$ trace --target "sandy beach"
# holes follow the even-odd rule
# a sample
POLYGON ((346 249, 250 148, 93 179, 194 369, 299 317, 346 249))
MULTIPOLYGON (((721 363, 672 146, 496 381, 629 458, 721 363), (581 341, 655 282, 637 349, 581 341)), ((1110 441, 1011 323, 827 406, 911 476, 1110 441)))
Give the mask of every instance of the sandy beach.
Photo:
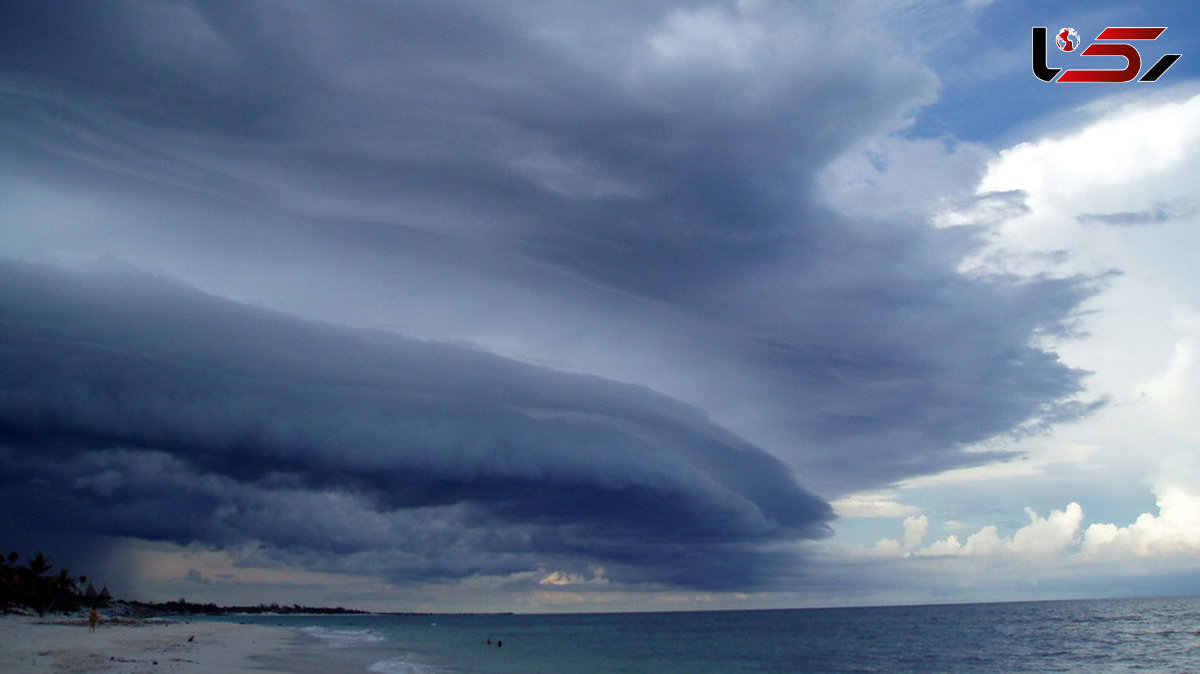
POLYGON ((350 672, 361 671, 300 654, 297 647, 301 634, 282 628, 215 622, 148 621, 142 622, 102 622, 95 632, 89 632, 85 619, 43 619, 20 616, 1 616, 0 621, 0 671, 18 673, 71 672, 110 672, 118 674, 181 672, 191 674, 233 674, 244 673, 311 674, 317 672, 350 672))

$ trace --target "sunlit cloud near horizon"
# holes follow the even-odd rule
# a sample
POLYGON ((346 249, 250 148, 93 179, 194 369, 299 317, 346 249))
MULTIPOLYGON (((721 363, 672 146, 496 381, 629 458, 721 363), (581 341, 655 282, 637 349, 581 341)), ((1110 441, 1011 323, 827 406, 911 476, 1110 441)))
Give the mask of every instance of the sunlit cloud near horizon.
POLYGON ((575 4, 250 2, 21 3, 0 11, 13 36, 0 45, 0 411, 0 502, 14 517, 0 523, 0 542, 23 551, 37 547, 132 598, 335 604, 381 610, 649 610, 943 602, 1200 592, 1200 430, 1200 293, 1193 251, 1200 249, 1200 94, 1190 60, 1189 12, 1062 13, 994 4, 742 2, 575 4), (1030 73, 1030 26, 1068 21, 1170 26, 1158 47, 1185 53, 1159 82, 1124 85, 1048 85, 1030 73))

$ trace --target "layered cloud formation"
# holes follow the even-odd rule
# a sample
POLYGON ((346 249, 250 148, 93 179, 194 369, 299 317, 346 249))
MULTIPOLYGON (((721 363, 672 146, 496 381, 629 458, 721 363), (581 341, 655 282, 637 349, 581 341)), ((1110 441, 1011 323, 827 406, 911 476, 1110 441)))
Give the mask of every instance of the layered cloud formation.
POLYGON ((782 463, 708 422, 701 413, 640 388, 523 365, 462 348, 316 325, 236 305, 130 272, 68 275, 8 262, 0 269, 4 359, 0 388, 4 507, 30 526, 188 543, 196 540, 220 546, 258 541, 313 568, 354 569, 396 579, 444 580, 474 574, 500 575, 544 567, 574 569, 602 563, 615 579, 705 587, 758 585, 787 570, 766 551, 772 544, 822 535, 830 507, 798 486, 782 463))
POLYGON ((915 108, 933 101, 939 79, 887 38, 902 12, 750 1, 716 5, 621 3, 592 8, 546 3, 273 4, 256 2, 21 5, 1 10, 11 37, 0 44, 1 146, 11 170, 0 183, 4 314, 0 319, 4 498, 24 514, 19 530, 81 531, 218 546, 257 540, 304 568, 357 571, 408 582, 545 569, 567 578, 598 565, 620 580, 706 589, 756 588, 793 582, 804 565, 791 544, 823 533, 831 515, 823 499, 997 458, 972 444, 1025 427, 1077 417, 1083 371, 1065 365, 1044 339, 1062 332, 1093 287, 1087 274, 1032 277, 960 268, 981 243, 979 227, 937 228, 914 209, 834 210, 823 188, 831 162, 868 139, 904 128, 915 108))

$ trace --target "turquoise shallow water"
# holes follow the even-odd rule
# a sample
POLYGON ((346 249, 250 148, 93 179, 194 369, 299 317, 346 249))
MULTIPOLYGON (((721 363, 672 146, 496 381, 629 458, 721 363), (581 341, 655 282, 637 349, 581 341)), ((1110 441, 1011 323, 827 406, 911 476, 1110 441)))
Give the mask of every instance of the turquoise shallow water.
POLYGON ((1200 597, 903 607, 671 613, 550 615, 383 615, 336 617, 257 617, 247 621, 302 629, 309 637, 309 648, 382 674, 523 674, 849 672, 1049 672, 1200 671, 1200 597))

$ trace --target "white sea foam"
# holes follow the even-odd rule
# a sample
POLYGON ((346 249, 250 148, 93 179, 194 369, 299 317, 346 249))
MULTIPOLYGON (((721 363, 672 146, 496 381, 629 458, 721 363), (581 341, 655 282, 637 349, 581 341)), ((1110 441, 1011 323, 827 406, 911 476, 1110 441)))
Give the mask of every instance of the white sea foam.
POLYGON ((375 643, 383 641, 384 637, 374 630, 337 630, 314 626, 301 628, 301 631, 322 641, 334 648, 344 648, 369 643, 375 643))
POLYGON ((368 671, 380 674, 436 674, 439 670, 428 665, 421 665, 399 660, 387 660, 375 663, 368 667, 368 671))

